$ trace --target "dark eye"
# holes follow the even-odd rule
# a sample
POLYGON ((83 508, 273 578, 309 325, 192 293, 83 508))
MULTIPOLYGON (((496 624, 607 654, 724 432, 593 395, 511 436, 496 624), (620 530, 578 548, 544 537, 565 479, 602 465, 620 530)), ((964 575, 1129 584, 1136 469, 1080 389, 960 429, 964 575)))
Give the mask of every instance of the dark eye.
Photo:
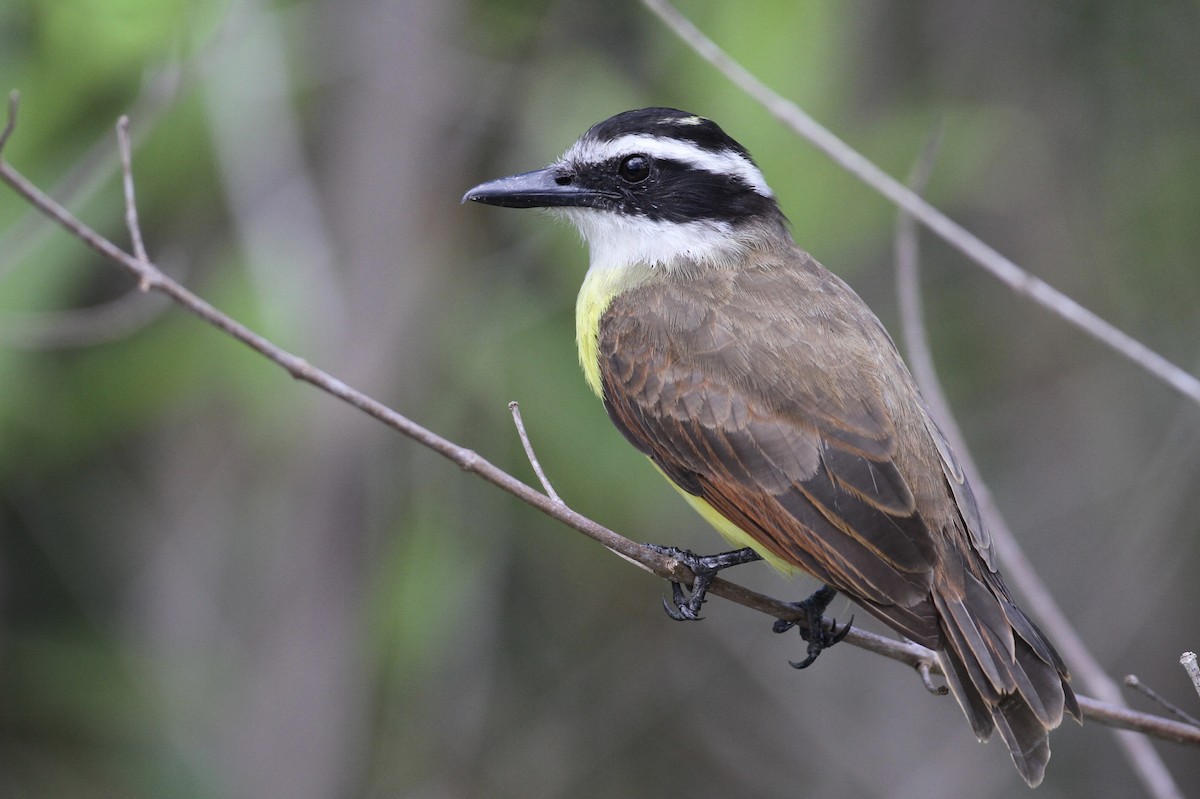
POLYGON ((650 159, 644 155, 636 154, 625 157, 621 162, 618 168, 619 175, 629 183, 641 183, 649 177, 651 169, 650 159))

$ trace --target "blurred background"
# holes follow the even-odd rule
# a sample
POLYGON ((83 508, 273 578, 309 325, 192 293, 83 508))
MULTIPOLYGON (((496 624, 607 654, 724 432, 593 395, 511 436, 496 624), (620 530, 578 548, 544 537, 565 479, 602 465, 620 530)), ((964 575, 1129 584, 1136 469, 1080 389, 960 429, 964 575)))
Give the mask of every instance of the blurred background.
MULTIPOLYGON (((16 797, 647 797, 651 796, 1006 797, 1026 792, 1001 743, 978 746, 954 702, 929 696, 909 669, 846 646, 800 674, 787 666, 803 652, 798 635, 772 636, 770 619, 713 599, 701 624, 671 623, 659 607, 666 585, 268 363, 132 281, 0 190, 0 795, 16 797)), ((547 164, 589 125, 625 108, 670 104, 714 118, 754 153, 805 247, 854 286, 897 335, 892 246, 894 208, 790 134, 677 41, 639 3, 577 0, 206 0, 9 0, 0 7, 0 91, 21 90, 20 122, 5 157, 106 236, 126 247, 113 122, 130 114, 142 224, 151 256, 171 275, 285 347, 532 483, 506 404, 517 399, 549 478, 571 506, 632 538, 716 552, 722 544, 614 431, 577 372, 572 305, 587 259, 573 232, 538 215, 458 204, 474 183, 547 164)), ((679 7, 731 54, 897 177, 907 174, 933 130, 944 127, 929 198, 998 249, 1184 367, 1200 372, 1200 9, 1193 2, 732 2, 681 0, 679 7)), ((924 236, 924 286, 933 350, 960 421, 1002 510, 1066 611, 1112 676, 1132 673, 1195 714, 1197 699, 1176 659, 1199 644, 1200 409, 924 236)), ((1061 728, 1041 797, 1136 796, 1143 792, 1105 727, 1061 728)), ((755 564, 734 579, 791 600, 811 591, 755 564)), ((1155 744, 1181 787, 1200 786, 1198 751, 1155 744)))

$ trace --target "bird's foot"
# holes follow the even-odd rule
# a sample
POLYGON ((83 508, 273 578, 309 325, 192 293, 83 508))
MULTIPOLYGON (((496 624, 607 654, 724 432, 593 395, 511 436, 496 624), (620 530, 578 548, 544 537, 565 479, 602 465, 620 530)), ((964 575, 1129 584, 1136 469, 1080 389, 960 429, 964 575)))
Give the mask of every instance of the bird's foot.
POLYGON ((670 602, 664 597, 663 606, 668 616, 677 621, 694 621, 702 618, 699 613, 707 592, 718 572, 730 567, 760 560, 760 556, 752 549, 748 548, 706 556, 699 556, 687 550, 671 547, 647 544, 650 549, 683 563, 694 575, 690 596, 686 593, 680 582, 672 580, 672 598, 670 602))
MULTIPOLYGON (((836 595, 837 591, 826 584, 804 600, 793 605, 801 615, 805 623, 799 627, 802 639, 808 643, 806 659, 798 662, 788 661, 793 668, 804 669, 811 665, 823 650, 843 640, 851 629, 853 615, 848 623, 839 629, 835 618, 831 620, 827 629, 822 614, 836 595)), ((774 624, 773 632, 782 633, 797 625, 797 620, 778 619, 774 624)))

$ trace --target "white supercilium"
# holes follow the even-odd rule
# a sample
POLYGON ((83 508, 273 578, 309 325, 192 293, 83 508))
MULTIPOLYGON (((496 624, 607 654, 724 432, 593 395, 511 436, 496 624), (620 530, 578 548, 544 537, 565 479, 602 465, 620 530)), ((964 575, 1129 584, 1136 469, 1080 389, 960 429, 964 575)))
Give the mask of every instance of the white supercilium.
POLYGON ((733 150, 726 150, 715 152, 703 149, 685 140, 658 137, 646 134, 628 134, 609 141, 595 141, 584 138, 577 142, 563 155, 561 162, 567 164, 594 164, 629 155, 642 154, 655 158, 677 161, 715 174, 736 177, 764 198, 774 196, 761 173, 750 160, 733 150))

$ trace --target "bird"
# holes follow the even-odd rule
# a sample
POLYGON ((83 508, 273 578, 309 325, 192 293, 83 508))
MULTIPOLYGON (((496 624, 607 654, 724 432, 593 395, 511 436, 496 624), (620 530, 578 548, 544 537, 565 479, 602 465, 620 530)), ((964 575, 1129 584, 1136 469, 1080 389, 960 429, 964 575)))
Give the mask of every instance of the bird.
POLYGON ((849 630, 823 621, 822 612, 840 592, 903 636, 934 651, 949 688, 980 742, 998 730, 1022 778, 1032 787, 1041 783, 1050 754, 1049 734, 1066 715, 1082 720, 1067 668, 1052 644, 1014 600, 997 567, 996 553, 967 479, 885 327, 853 289, 796 244, 778 202, 748 150, 707 117, 656 106, 619 113, 592 126, 554 162, 541 169, 490 181, 468 190, 462 200, 503 207, 543 209, 574 224, 591 251, 576 306, 576 337, 583 375, 618 429, 737 550, 705 557, 668 546, 658 549, 683 560, 696 576, 689 597, 676 582, 670 616, 697 619, 706 587, 722 568, 761 559, 785 574, 808 573, 823 586, 796 608, 809 622, 800 631, 809 644, 805 667, 849 630))

